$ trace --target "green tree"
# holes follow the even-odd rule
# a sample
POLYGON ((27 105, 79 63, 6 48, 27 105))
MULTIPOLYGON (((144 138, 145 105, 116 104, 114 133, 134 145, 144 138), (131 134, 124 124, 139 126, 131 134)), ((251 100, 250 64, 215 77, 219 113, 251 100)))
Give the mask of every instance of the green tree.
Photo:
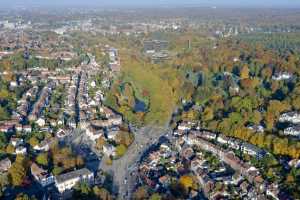
POLYGON ((29 140, 29 144, 33 147, 39 144, 39 142, 37 138, 35 137, 31 137, 29 140))
POLYGON ((18 194, 15 200, 30 200, 29 196, 26 194, 20 193, 22 194, 18 194))
POLYGON ((53 174, 55 175, 59 175, 60 174, 64 171, 62 167, 54 167, 52 171, 53 174))
POLYGON ((155 193, 151 195, 150 200, 161 200, 162 198, 160 194, 156 193, 155 193))
POLYGON ((36 162, 41 165, 46 166, 48 166, 48 154, 46 153, 40 153, 36 158, 36 162))
POLYGON ((121 157, 126 153, 127 149, 125 145, 121 144, 116 147, 116 151, 117 157, 121 157))
POLYGON ((9 144, 6 148, 6 153, 11 154, 15 153, 15 147, 13 145, 9 144))
POLYGON ((75 187, 75 190, 81 194, 79 195, 88 196, 90 194, 91 190, 91 189, 87 183, 79 183, 81 184, 77 184, 75 187))

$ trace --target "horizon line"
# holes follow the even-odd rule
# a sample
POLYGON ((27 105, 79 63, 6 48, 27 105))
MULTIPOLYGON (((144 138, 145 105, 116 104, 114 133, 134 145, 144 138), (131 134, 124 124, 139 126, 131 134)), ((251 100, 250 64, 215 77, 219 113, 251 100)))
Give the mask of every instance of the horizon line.
POLYGON ((0 3, 0 8, 16 9, 20 8, 24 8, 28 9, 33 8, 67 8, 65 7, 72 8, 81 8, 85 9, 89 8, 98 9, 130 9, 161 8, 167 8, 174 9, 183 8, 181 9, 188 8, 194 8, 227 9, 246 9, 244 8, 253 9, 300 9, 300 2, 296 5, 288 5, 276 4, 268 5, 250 4, 246 5, 236 4, 190 4, 183 4, 179 3, 173 4, 157 4, 155 5, 149 4, 104 4, 100 5, 92 2, 86 4, 80 3, 70 4, 72 3, 52 3, 49 2, 45 3, 35 3, 27 5, 23 3, 20 3, 12 5, 10 3, 2 5, 0 3))

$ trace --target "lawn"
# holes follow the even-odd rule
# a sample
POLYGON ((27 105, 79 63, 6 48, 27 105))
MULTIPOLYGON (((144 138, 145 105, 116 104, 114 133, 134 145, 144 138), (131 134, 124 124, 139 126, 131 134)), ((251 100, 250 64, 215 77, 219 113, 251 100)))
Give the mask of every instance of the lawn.
MULTIPOLYGON (((146 62, 142 59, 132 55, 128 53, 129 52, 124 50, 120 52, 122 69, 120 81, 115 84, 120 84, 120 82, 128 82, 132 84, 134 89, 138 96, 144 96, 140 93, 147 93, 149 100, 149 109, 147 113, 143 116, 143 124, 157 124, 162 125, 166 123, 169 119, 180 98, 179 94, 182 81, 180 81, 180 76, 176 69, 174 69, 170 66, 166 65, 156 65, 146 62)), ((123 114, 125 118, 129 118, 129 121, 134 120, 139 120, 139 118, 133 117, 134 113, 127 110, 121 109, 117 107, 116 109, 123 114)))

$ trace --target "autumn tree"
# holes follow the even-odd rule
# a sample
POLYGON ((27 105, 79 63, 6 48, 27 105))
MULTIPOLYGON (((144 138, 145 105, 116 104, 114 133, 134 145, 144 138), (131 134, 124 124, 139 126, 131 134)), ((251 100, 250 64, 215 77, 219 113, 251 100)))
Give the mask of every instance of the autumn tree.
POLYGON ((102 200, 111 200, 113 199, 111 195, 105 188, 101 188, 97 186, 96 185, 93 189, 93 194, 94 192, 95 196, 102 200))
POLYGON ((107 143, 106 142, 104 137, 101 137, 97 139, 96 142, 96 148, 100 150, 102 150, 103 146, 107 143))
POLYGON ((133 197, 133 199, 136 200, 144 200, 148 199, 149 195, 148 191, 147 190, 145 187, 140 187, 134 192, 133 197))
POLYGON ((150 200, 161 200, 162 198, 162 196, 160 194, 156 193, 155 193, 151 195, 149 199, 150 200))
POLYGON ((36 159, 36 162, 41 165, 46 166, 48 166, 48 154, 46 153, 42 153, 38 154, 38 155, 36 159))
POLYGON ((126 153, 127 149, 125 145, 121 144, 117 146, 116 149, 116 153, 117 157, 121 157, 126 153))
POLYGON ((183 175, 185 176, 181 176, 179 180, 179 184, 181 184, 185 189, 187 193, 192 187, 193 189, 194 181, 193 183, 193 179, 192 177, 188 175, 183 175))
POLYGON ((248 79, 249 77, 249 69, 247 65, 245 65, 241 70, 240 75, 241 79, 248 79))
POLYGON ((19 186, 21 185, 23 181, 26 176, 26 170, 27 172, 26 165, 26 161, 24 157, 19 155, 16 158, 15 162, 14 162, 9 170, 10 179, 13 186, 19 186))
POLYGON ((213 119, 214 117, 214 112, 212 108, 208 107, 206 107, 203 113, 202 117, 204 121, 208 121, 213 119))
POLYGON ((37 138, 35 137, 31 137, 29 140, 29 144, 33 147, 39 144, 39 142, 37 138))

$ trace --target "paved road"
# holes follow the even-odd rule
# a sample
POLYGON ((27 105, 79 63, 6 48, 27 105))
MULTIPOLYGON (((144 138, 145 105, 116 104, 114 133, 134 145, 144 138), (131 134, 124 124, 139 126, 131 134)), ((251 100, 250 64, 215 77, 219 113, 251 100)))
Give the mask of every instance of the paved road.
MULTIPOLYGON (((133 172, 137 169, 138 163, 143 153, 148 150, 151 145, 157 142, 158 138, 167 134, 170 133, 170 129, 167 127, 162 127, 148 126, 140 129, 135 132, 135 139, 132 145, 128 149, 128 150, 124 156, 117 160, 114 160, 112 165, 106 165, 105 161, 98 163, 100 169, 109 173, 113 175, 114 185, 114 192, 119 194, 119 199, 130 199, 132 192, 137 181, 135 176, 131 175, 131 172, 133 172)), ((97 151, 93 148, 93 144, 87 139, 85 134, 79 129, 75 129, 72 134, 64 139, 65 143, 72 144, 73 148, 79 148, 83 145, 89 146, 91 151, 95 152, 99 156, 97 151)), ((102 159, 99 157, 100 161, 102 159)))
POLYGON ((115 186, 115 191, 117 191, 119 195, 119 199, 130 199, 131 193, 133 189, 135 183, 134 176, 130 176, 130 172, 135 170, 137 162, 138 162, 143 152, 146 151, 149 146, 157 141, 158 138, 170 131, 166 128, 150 127, 145 127, 138 130, 135 134, 135 140, 126 153, 123 157, 117 160, 114 160, 112 165, 108 166, 105 162, 101 162, 100 167, 103 170, 109 172, 113 175, 114 179, 115 186))

